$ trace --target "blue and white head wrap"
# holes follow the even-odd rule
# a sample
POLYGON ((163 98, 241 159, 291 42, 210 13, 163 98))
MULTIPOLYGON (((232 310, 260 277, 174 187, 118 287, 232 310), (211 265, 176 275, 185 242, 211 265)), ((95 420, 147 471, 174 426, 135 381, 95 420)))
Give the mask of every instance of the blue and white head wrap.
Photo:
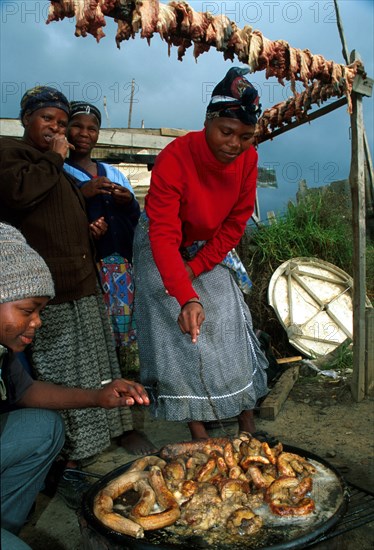
POLYGON ((70 115, 70 119, 77 115, 91 115, 95 116, 99 124, 99 128, 101 125, 101 114, 98 108, 93 105, 83 101, 72 101, 70 104, 71 111, 70 115))

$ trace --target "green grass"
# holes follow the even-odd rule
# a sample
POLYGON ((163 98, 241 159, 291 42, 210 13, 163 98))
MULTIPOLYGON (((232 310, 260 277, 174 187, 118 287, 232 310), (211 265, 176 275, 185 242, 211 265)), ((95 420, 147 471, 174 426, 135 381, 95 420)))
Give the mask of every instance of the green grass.
POLYGON ((331 369, 338 369, 344 372, 347 369, 353 369, 353 355, 352 340, 348 339, 340 345, 335 351, 332 356, 326 364, 321 367, 322 370, 326 368, 331 369))
POLYGON ((343 201, 339 203, 336 193, 312 193, 302 200, 299 205, 290 207, 284 217, 278 218, 276 223, 268 226, 264 226, 258 229, 253 236, 252 242, 257 248, 256 253, 260 262, 273 266, 295 257, 315 257, 329 262, 349 272, 352 272, 352 254, 353 250, 352 239, 351 221, 346 212, 343 201))

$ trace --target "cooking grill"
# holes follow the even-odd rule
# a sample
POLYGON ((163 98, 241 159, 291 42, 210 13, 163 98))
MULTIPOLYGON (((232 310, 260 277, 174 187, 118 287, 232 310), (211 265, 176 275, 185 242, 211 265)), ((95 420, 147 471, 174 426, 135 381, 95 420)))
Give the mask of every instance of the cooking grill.
POLYGON ((313 541, 313 545, 322 542, 332 539, 366 524, 374 520, 374 493, 370 492, 358 487, 348 481, 347 485, 348 491, 348 504, 346 512, 335 526, 329 531, 313 541))
MULTIPOLYGON (((325 460, 311 453, 294 447, 284 446, 285 451, 295 453, 320 463, 330 471, 335 479, 335 487, 331 490, 333 504, 331 510, 331 514, 325 519, 317 521, 315 525, 310 526, 295 532, 286 525, 274 529, 263 539, 264 543, 253 544, 250 537, 244 537, 240 544, 241 550, 262 549, 269 550, 303 549, 334 538, 374 520, 374 494, 345 481, 337 470, 325 460)), ((233 545, 212 545, 200 537, 189 537, 176 542, 164 529, 152 532, 147 532, 144 539, 136 539, 120 534, 105 527, 93 514, 93 500, 98 491, 113 479, 123 473, 132 463, 128 463, 106 475, 93 485, 83 498, 82 510, 79 519, 83 541, 83 550, 182 550, 193 547, 199 549, 208 548, 216 550, 226 550, 233 545)))

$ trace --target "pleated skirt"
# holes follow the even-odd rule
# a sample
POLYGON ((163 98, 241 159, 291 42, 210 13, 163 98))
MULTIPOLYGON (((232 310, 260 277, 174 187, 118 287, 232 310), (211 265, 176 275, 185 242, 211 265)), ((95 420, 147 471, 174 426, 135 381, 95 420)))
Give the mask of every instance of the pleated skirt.
MULTIPOLYGON (((32 360, 36 378, 42 380, 71 387, 88 388, 101 388, 102 384, 121 377, 120 368, 117 359, 112 335, 103 299, 100 293, 72 302, 47 306, 41 315, 43 326, 37 331, 32 350, 32 360)), ((132 416, 129 407, 107 410, 102 408, 68 409, 60 411, 65 423, 66 441, 63 452, 70 460, 77 460, 89 457, 106 449, 111 444, 111 438, 121 435, 124 431, 132 429, 132 416)))

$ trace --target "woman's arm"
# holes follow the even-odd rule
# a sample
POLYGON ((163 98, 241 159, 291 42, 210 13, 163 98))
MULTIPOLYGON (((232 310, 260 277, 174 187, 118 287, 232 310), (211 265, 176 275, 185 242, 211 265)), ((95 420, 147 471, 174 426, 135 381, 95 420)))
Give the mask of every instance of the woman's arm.
POLYGON ((0 157, 1 193, 1 198, 4 206, 20 211, 24 209, 32 208, 44 200, 54 186, 58 185, 62 173, 63 159, 60 154, 50 151, 43 153, 36 150, 15 144, 14 147, 1 146, 0 157))
POLYGON ((27 389, 17 404, 23 407, 30 407, 52 409, 73 409, 93 407, 102 407, 108 409, 117 407, 134 405, 135 402, 141 405, 149 405, 149 398, 143 386, 139 384, 123 379, 119 379, 113 381, 99 389, 91 389, 71 388, 41 381, 34 381, 32 385, 27 389))
POLYGON ((182 180, 178 173, 178 164, 176 160, 173 164, 169 163, 167 171, 170 175, 167 179, 156 171, 152 175, 151 185, 146 200, 146 212, 149 218, 149 236, 153 256, 165 287, 170 295, 176 298, 182 307, 188 300, 199 297, 193 287, 183 259, 180 252, 182 241, 182 222, 180 218, 180 206, 183 194, 183 187, 182 180))

